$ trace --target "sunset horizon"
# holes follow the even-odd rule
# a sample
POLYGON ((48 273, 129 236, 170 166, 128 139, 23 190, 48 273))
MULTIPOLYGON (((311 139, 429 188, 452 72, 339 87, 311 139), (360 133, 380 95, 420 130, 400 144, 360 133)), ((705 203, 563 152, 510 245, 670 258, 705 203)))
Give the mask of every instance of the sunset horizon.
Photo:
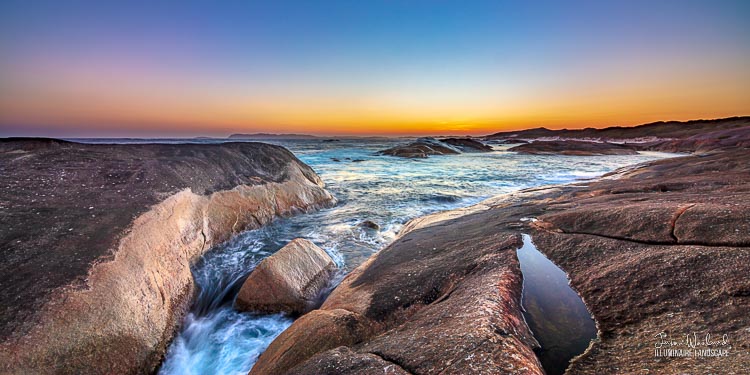
POLYGON ((301 135, 305 136, 353 138, 364 137, 426 137, 435 136, 439 137, 456 136, 480 137, 500 133, 542 128, 553 130, 605 129, 615 127, 634 127, 653 123, 674 122, 711 121, 732 118, 745 118, 750 116, 742 113, 723 116, 714 116, 675 118, 657 118, 631 123, 586 123, 553 125, 546 122, 536 122, 525 125, 489 125, 462 132, 448 130, 440 131, 438 126, 436 130, 414 130, 410 127, 400 127, 401 131, 381 132, 369 129, 360 132, 330 131, 318 131, 305 127, 292 126, 286 127, 271 126, 219 127, 212 125, 200 125, 194 129, 189 127, 178 131, 153 127, 161 124, 129 126, 113 125, 103 129, 99 126, 74 128, 49 126, 25 125, 18 126, 4 125, 0 137, 33 137, 56 138, 161 138, 227 138, 233 135, 301 135))
POLYGON ((553 129, 639 125, 647 122, 731 117, 750 114, 750 73, 745 65, 750 59, 750 27, 744 19, 749 7, 746 2, 579 2, 577 7, 547 1, 544 6, 507 2, 476 2, 459 6, 450 2, 366 3, 331 2, 322 7, 302 2, 223 4, 211 7, 189 2, 176 7, 159 4, 62 4, 41 1, 33 6, 11 2, 0 5, 0 82, 0 136, 152 137, 225 136, 234 133, 299 133, 319 135, 403 136, 461 134, 475 135, 537 127, 553 129))

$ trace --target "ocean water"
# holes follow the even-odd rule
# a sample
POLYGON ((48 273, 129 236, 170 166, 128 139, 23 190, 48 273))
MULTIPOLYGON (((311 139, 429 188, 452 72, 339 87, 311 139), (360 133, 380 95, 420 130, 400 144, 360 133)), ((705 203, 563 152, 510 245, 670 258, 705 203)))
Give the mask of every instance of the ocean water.
POLYGON ((571 182, 580 179, 591 178, 624 166, 670 156, 666 154, 650 153, 631 156, 594 156, 590 157, 521 155, 506 151, 508 146, 498 146, 496 151, 488 153, 468 153, 414 160, 375 155, 375 151, 390 147, 404 140, 347 140, 328 142, 316 141, 270 141, 288 147, 300 159, 315 169, 339 201, 335 207, 308 214, 278 220, 264 228, 243 233, 226 243, 212 248, 192 270, 201 292, 173 342, 160 369, 159 374, 246 374, 271 341, 293 322, 291 318, 281 315, 259 315, 235 312, 232 304, 242 282, 258 263, 293 239, 300 237, 311 240, 331 255, 341 268, 339 279, 373 254, 393 241, 403 224, 410 219, 429 213, 471 205, 491 196, 533 186, 571 182), (358 226, 364 220, 371 220, 380 226, 379 231, 358 226))

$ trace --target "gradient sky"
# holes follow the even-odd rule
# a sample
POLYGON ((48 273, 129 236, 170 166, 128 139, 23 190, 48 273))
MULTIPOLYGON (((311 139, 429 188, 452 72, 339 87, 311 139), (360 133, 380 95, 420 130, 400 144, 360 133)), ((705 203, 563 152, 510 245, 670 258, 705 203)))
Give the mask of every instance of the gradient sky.
POLYGON ((235 132, 286 132, 324 134, 484 134, 502 130, 541 126, 550 128, 631 125, 658 120, 708 118, 750 114, 750 1, 415 1, 174 1, 59 1, 3 0, 0 4, 0 135, 93 136, 223 136, 235 132))

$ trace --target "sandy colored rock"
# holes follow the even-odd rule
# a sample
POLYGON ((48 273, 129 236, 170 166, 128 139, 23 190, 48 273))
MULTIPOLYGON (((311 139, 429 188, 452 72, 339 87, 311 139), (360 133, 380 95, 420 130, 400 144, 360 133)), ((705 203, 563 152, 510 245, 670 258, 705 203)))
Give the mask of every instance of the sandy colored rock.
POLYGON ((235 301, 235 307, 241 311, 251 311, 265 313, 275 313, 282 312, 298 315, 303 314, 317 307, 322 301, 321 293, 327 286, 336 268, 334 261, 326 252, 308 240, 297 238, 272 255, 261 262, 252 272, 242 286, 235 301))
POLYGON ((343 346, 355 345, 371 334, 371 329, 360 315, 342 309, 334 309, 330 310, 314 310, 294 322, 294 324, 277 337, 260 357, 249 374, 285 374, 296 365, 304 362, 316 353, 343 346))
POLYGON ((182 315, 189 308, 195 288, 190 267, 206 250, 240 232, 267 224, 274 218, 329 205, 335 201, 312 170, 281 147, 255 143, 229 143, 218 145, 90 145, 43 139, 0 141, 2 222, 12 224, 0 226, 0 241, 5 261, 0 266, 2 308, 0 316, 0 373, 122 374, 151 372, 158 365, 182 315))
POLYGON ((343 373, 367 375, 409 375, 410 373, 392 362, 387 361, 375 354, 369 353, 360 353, 353 351, 347 347, 344 346, 324 352, 312 357, 301 365, 289 371, 298 374, 335 375, 343 373))

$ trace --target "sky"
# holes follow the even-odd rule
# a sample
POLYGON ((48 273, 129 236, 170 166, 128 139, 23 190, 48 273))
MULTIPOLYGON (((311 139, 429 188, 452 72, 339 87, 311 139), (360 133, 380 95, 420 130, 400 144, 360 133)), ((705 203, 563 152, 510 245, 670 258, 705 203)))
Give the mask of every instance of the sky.
POLYGON ((0 4, 0 136, 223 136, 238 132, 305 133, 327 135, 402 135, 483 134, 530 127, 571 128, 634 125, 653 121, 716 118, 750 114, 750 1, 468 1, 373 0, 369 1, 63 1, 3 0, 0 4))

